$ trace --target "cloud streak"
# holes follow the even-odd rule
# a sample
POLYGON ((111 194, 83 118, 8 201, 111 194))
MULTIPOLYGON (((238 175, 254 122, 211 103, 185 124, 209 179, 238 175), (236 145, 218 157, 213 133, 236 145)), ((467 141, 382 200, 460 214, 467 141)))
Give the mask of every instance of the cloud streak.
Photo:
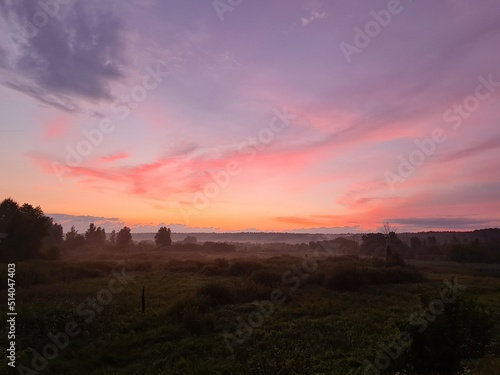
POLYGON ((91 101, 112 99, 110 84, 123 79, 122 67, 127 64, 124 54, 125 47, 123 43, 123 23, 111 10, 95 1, 70 1, 66 4, 58 4, 57 11, 52 15, 43 11, 38 2, 22 0, 2 3, 2 22, 5 28, 10 29, 9 37, 11 44, 8 63, 4 63, 1 78, 4 85, 35 98, 43 103, 71 112, 78 110, 80 98, 91 101), (35 14, 45 14, 45 21, 37 26, 33 25, 35 14), (28 21, 32 26, 28 32, 26 26, 28 21))

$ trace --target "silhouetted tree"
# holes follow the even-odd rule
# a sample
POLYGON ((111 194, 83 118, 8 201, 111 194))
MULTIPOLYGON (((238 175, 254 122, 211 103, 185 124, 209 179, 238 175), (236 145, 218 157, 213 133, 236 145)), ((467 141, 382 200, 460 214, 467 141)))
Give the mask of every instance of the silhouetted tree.
POLYGON ((0 233, 2 233, 2 239, 0 243, 0 255, 5 260, 22 260, 36 258, 39 254, 44 238, 48 235, 49 231, 53 224, 53 220, 45 215, 39 206, 35 208, 27 203, 20 206, 13 199, 9 198, 4 200, 0 204, 0 233))
MULTIPOLYGON (((401 331, 412 338, 410 345, 405 348, 398 359, 399 367, 405 369, 405 373, 410 369, 415 371, 409 373, 428 374, 454 374, 463 373, 463 361, 480 358, 486 354, 492 338, 494 323, 489 313, 478 302, 459 295, 455 300, 445 304, 440 314, 436 314, 431 321, 422 319, 425 324, 424 330, 420 324, 408 323, 402 324, 401 331)), ((433 299, 426 295, 421 295, 422 309, 429 309, 429 305, 433 299)))
POLYGON ((116 245, 116 231, 113 229, 110 234, 109 238, 109 242, 112 247, 115 247, 116 245))
POLYGON ((197 242, 197 238, 194 236, 186 236, 184 240, 183 241, 184 244, 196 244, 197 242))
POLYGON ((61 225, 57 223, 53 223, 49 230, 49 234, 51 242, 57 245, 59 245, 63 242, 64 238, 63 229, 62 225, 61 225))
POLYGON ((121 249, 126 249, 131 245, 132 241, 131 229, 130 228, 125 226, 124 228, 123 228, 117 233, 116 238, 116 246, 121 249))
POLYGON ((338 251, 342 253, 353 254, 357 254, 359 251, 359 246, 357 242, 351 239, 350 239, 343 237, 336 237, 332 242, 333 246, 338 249, 338 251))
POLYGON ((78 233, 78 232, 73 225, 68 233, 66 233, 65 242, 66 247, 70 249, 76 249, 82 247, 85 243, 85 237, 81 234, 78 233))
POLYGON ((171 246, 172 242, 171 237, 171 232, 170 228, 162 227, 161 227, 156 234, 154 238, 155 238, 155 242, 157 247, 167 247, 171 246))
POLYGON ((410 238, 410 246, 412 250, 417 250, 421 249, 422 246, 422 242, 420 238, 415 236, 414 236, 410 238))
POLYGON ((426 246, 429 248, 433 248, 437 247, 438 243, 437 238, 434 236, 429 236, 427 237, 426 246))
POLYGON ((94 223, 90 223, 89 228, 86 232, 85 235, 85 239, 88 245, 95 247, 100 247, 104 246, 106 239, 106 234, 104 229, 100 227, 95 227, 94 223))
POLYGON ((11 198, 6 198, 8 199, 4 199, 0 205, 0 233, 2 233, 4 238, 7 236, 7 233, 12 220, 18 211, 20 206, 11 198))
POLYGON ((391 244, 391 240, 398 236, 396 236, 397 228, 392 225, 388 222, 385 222, 381 228, 381 231, 384 235, 386 239, 387 245, 389 245, 391 244))
POLYGON ((60 224, 56 223, 51 223, 53 224, 49 227, 47 236, 43 239, 42 244, 40 251, 40 257, 47 260, 55 260, 60 259, 61 255, 61 249, 64 239, 63 228, 60 224))
POLYGON ((373 233, 371 234, 363 235, 362 238, 361 251, 363 254, 370 255, 383 256, 386 245, 386 237, 381 233, 373 233))

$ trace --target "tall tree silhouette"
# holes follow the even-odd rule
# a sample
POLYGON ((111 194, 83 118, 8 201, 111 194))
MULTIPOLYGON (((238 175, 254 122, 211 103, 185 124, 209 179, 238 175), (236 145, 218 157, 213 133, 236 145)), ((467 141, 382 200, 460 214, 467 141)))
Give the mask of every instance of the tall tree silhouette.
POLYGON ((28 204, 24 204, 20 207, 13 199, 9 198, 4 200, 0 203, 0 232, 3 238, 0 243, 0 253, 2 258, 6 260, 24 260, 38 257, 44 239, 53 225, 53 220, 45 215, 40 207, 34 207, 28 204))
POLYGON ((78 233, 78 232, 73 225, 68 233, 66 233, 65 239, 65 243, 68 249, 76 249, 84 245, 85 241, 85 237, 81 234, 78 233))
POLYGON ((171 246, 172 242, 171 237, 171 232, 170 228, 162 227, 161 227, 156 234, 154 238, 155 238, 155 242, 158 248, 159 247, 167 247, 171 246))
POLYGON ((88 245, 95 247, 103 247, 105 243, 106 239, 106 234, 104 229, 100 227, 96 227, 94 223, 90 223, 89 228, 86 232, 85 235, 85 239, 88 245))
POLYGON ((116 238, 116 246, 121 249, 125 250, 126 249, 131 245, 132 241, 131 229, 130 228, 125 226, 124 228, 123 228, 117 233, 116 238))

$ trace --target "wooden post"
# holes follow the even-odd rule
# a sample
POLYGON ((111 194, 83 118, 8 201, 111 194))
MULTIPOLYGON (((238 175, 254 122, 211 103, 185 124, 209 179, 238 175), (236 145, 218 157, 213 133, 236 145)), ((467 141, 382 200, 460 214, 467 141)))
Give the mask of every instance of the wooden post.
POLYGON ((142 292, 142 312, 144 315, 145 311, 145 288, 143 285, 142 292))

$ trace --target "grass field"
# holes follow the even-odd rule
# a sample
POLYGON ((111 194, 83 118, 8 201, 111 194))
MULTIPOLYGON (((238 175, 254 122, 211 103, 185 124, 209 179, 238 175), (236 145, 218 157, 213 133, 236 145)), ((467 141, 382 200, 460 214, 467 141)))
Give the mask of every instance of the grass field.
MULTIPOLYGON (((17 363, 38 371, 23 370, 28 374, 78 374, 247 374, 251 375, 320 374, 363 374, 368 361, 373 362, 399 334, 398 327, 421 309, 420 294, 438 295, 445 282, 456 277, 464 295, 473 297, 489 311, 495 323, 489 354, 479 360, 467 363, 467 373, 473 375, 500 375, 500 267, 474 264, 415 262, 410 268, 384 267, 377 261, 347 257, 322 259, 315 264, 310 259, 288 256, 265 258, 184 260, 154 258, 156 254, 149 254, 146 259, 36 262, 18 263, 16 267, 16 339, 17 363), (141 312, 141 295, 145 287, 146 312, 141 312), (61 347, 52 352, 50 332, 61 347)), ((2 301, 6 301, 6 264, 1 264, 2 301)), ((4 356, 0 367, 10 369, 4 356)), ((1 336, 6 337, 7 333, 3 325, 1 336)), ((2 351, 7 349, 2 338, 2 351)))

